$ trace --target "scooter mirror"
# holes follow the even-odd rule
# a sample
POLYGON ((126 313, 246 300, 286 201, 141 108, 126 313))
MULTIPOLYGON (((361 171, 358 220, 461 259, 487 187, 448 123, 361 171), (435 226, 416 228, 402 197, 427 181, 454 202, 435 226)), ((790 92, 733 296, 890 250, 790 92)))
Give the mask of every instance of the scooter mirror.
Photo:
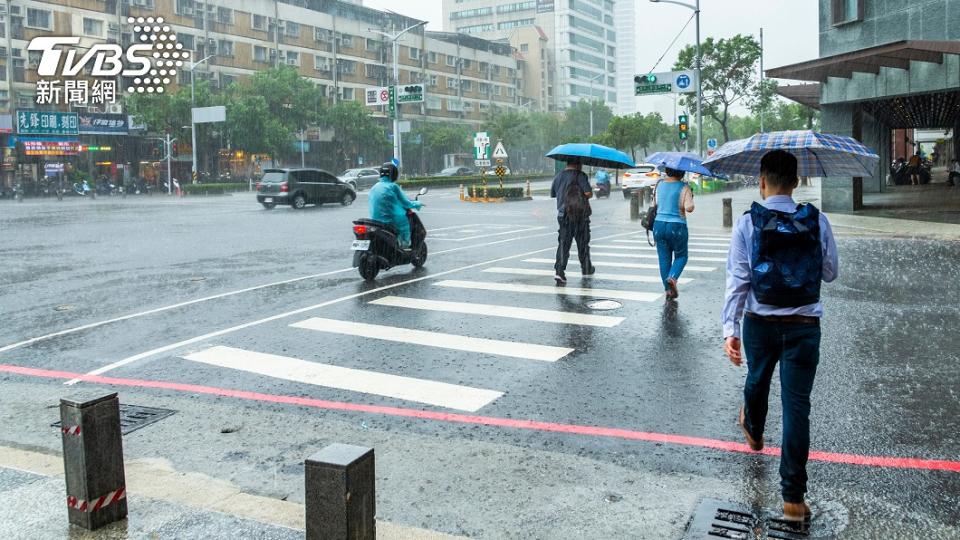
POLYGON ((428 193, 428 188, 426 187, 422 187, 419 192, 419 195, 424 195, 428 193))

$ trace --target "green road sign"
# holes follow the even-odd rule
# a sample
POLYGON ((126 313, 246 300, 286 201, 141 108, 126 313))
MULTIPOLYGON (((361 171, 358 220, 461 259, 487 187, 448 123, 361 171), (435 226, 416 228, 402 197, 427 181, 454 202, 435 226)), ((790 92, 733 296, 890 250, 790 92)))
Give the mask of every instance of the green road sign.
POLYGON ((398 92, 397 93, 399 103, 407 103, 424 102, 424 85, 420 84, 411 84, 397 87, 398 92))
POLYGON ((647 84, 637 84, 635 87, 635 95, 642 95, 666 93, 671 93, 673 89, 672 84, 655 84, 651 85, 647 84))
POLYGON ((16 133, 23 135, 79 135, 78 113, 55 112, 34 110, 18 110, 16 117, 16 133))
POLYGON ((389 100, 388 109, 390 118, 396 118, 397 114, 397 106, 396 91, 396 87, 391 85, 389 88, 389 100))

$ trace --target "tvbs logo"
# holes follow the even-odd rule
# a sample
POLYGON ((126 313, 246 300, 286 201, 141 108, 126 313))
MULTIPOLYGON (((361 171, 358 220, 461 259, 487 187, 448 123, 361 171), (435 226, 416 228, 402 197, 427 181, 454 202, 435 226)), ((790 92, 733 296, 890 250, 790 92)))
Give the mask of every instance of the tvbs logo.
POLYGON ((32 39, 28 45, 27 50, 41 53, 37 73, 41 79, 77 77, 86 69, 90 76, 97 78, 114 78, 121 77, 132 79, 133 84, 127 87, 127 91, 133 93, 154 92, 161 93, 190 55, 177 40, 175 33, 162 17, 128 17, 127 22, 132 25, 134 43, 125 48, 113 43, 99 43, 88 48, 80 46, 80 38, 71 36, 59 37, 44 36, 32 39))

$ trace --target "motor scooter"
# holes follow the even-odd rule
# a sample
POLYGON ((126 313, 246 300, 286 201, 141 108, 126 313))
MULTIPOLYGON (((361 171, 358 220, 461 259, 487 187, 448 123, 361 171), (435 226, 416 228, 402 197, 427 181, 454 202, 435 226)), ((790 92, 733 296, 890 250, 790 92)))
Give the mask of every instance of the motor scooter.
MULTIPOLYGON (((381 270, 387 270, 395 266, 411 264, 416 268, 422 267, 426 262, 428 252, 425 240, 427 232, 417 213, 409 208, 406 213, 411 228, 411 247, 407 250, 400 248, 397 238, 398 231, 390 224, 370 219, 364 218, 353 221, 353 231, 356 237, 351 246, 354 253, 352 266, 357 268, 362 278, 368 281, 373 281, 381 270)), ((423 187, 414 200, 427 193, 428 189, 423 187)))
POLYGON ((598 198, 609 198, 611 191, 611 187, 610 183, 606 182, 607 183, 597 183, 595 190, 595 196, 598 198))

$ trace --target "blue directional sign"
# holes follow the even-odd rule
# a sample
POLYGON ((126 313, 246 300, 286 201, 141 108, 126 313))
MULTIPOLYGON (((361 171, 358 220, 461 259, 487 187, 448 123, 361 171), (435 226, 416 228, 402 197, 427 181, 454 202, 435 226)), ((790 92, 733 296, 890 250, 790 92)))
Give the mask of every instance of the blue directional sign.
POLYGON ((676 85, 679 89, 684 90, 691 86, 692 81, 690 77, 686 74, 682 74, 677 77, 676 81, 676 85))

